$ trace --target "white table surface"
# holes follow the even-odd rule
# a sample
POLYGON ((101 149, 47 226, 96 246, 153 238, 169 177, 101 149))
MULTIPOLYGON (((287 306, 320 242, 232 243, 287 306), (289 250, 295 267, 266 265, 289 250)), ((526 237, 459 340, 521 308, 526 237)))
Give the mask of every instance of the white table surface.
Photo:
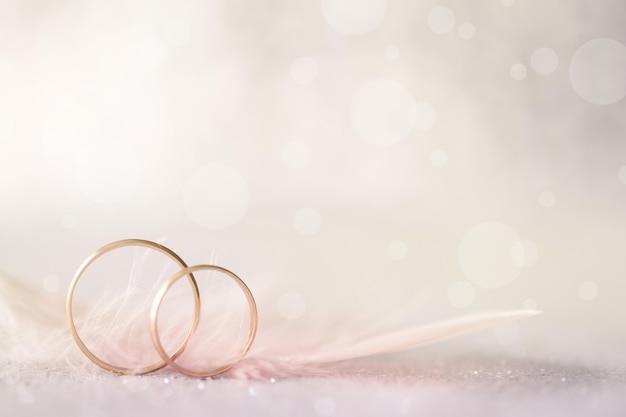
POLYGON ((66 368, 46 369, 40 365, 18 364, 3 364, 1 368, 0 391, 1 414, 8 416, 83 416, 98 417, 128 415, 139 416, 339 416, 347 415, 362 416, 620 416, 626 415, 626 371, 619 367, 590 367, 539 360, 452 356, 412 358, 390 357, 356 361, 334 365, 321 370, 320 375, 306 375, 248 380, 226 377, 204 380, 188 378, 166 370, 147 376, 117 376, 104 371, 77 371, 66 368))

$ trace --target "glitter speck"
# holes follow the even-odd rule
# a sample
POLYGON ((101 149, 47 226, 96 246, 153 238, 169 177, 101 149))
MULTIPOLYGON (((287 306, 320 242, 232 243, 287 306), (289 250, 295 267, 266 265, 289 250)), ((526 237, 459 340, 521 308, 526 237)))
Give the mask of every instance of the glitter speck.
POLYGON ((272 378, 269 379, 270 383, 275 383, 276 381, 276 379, 272 377, 272 378))
POLYGON ((164 385, 165 384, 169 384, 170 381, 169 378, 165 377, 163 380, 164 385))
POLYGON ((205 385, 204 382, 199 382, 197 385, 198 390, 202 391, 203 390, 205 389, 205 385))

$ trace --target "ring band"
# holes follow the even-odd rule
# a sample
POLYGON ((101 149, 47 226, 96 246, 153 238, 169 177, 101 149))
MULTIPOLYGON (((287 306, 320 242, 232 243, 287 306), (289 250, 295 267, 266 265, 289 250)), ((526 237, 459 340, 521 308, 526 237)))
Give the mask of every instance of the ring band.
POLYGON ((255 338, 258 324, 258 314, 256 304, 253 295, 245 283, 234 273, 224 268, 214 265, 197 265, 190 267, 186 267, 173 275, 165 282, 156 295, 153 302, 150 317, 150 324, 151 334, 154 346, 165 363, 174 369, 189 376, 201 378, 207 378, 224 372, 232 367, 248 352, 255 338), (193 273, 202 270, 211 270, 220 272, 231 278, 240 288, 243 292, 247 300, 250 311, 250 323, 247 341, 236 356, 226 364, 213 369, 202 371, 197 371, 186 368, 180 365, 175 362, 176 354, 169 356, 165 351, 163 347, 159 336, 157 323, 159 310, 164 297, 173 284, 184 276, 193 276, 193 273))
MULTIPOLYGON (((105 369, 119 374, 130 375, 139 375, 149 373, 160 369, 173 362, 176 358, 182 354, 188 343, 198 324, 200 315, 200 297, 198 287, 194 277, 191 272, 185 272, 176 274, 177 278, 187 275, 193 291, 195 307, 194 314, 194 319, 185 339, 172 356, 171 358, 144 367, 134 368, 128 368, 113 365, 99 358, 89 350, 79 335, 74 322, 72 305, 74 292, 78 282, 88 267, 97 259, 106 253, 122 247, 133 246, 144 247, 155 250, 166 255, 182 268, 183 271, 189 271, 186 263, 174 252, 168 248, 155 242, 139 239, 126 239, 107 244, 97 250, 85 260, 76 273, 70 285, 66 302, 66 310, 68 322, 72 336, 80 349, 92 362, 105 369)), ((160 352, 162 359, 164 355, 160 352)))

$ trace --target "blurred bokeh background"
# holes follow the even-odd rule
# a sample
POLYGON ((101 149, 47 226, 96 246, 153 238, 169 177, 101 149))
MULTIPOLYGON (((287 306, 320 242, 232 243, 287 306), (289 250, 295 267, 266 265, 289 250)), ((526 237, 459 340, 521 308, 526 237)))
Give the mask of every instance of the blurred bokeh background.
MULTIPOLYGON (((338 322, 384 329, 485 310, 539 308, 544 315, 462 339, 454 346, 515 355, 615 360, 626 357, 626 216, 626 3, 622 1, 423 0, 205 1, 0 0, 0 270, 45 291, 64 295, 76 268, 89 253, 109 241, 132 237, 159 240, 178 252, 190 264, 214 261, 237 272, 258 296, 261 315, 300 329, 333 327, 338 322)), ((125 285, 122 275, 110 285, 125 285)))

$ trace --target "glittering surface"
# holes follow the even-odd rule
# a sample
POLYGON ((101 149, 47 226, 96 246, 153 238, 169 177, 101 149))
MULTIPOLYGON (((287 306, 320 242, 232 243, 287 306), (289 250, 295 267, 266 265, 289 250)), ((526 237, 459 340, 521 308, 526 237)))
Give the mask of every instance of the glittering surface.
POLYGON ((199 380, 164 371, 148 376, 117 376, 101 371, 91 374, 68 370, 4 364, 0 373, 0 401, 3 405, 3 415, 66 415, 89 416, 145 415, 156 416, 188 415, 325 416, 353 415, 358 416, 401 415, 527 416, 584 415, 621 416, 626 412, 626 369, 618 367, 582 367, 549 361, 478 357, 445 357, 439 356, 416 359, 395 358, 355 361, 332 366, 326 376, 309 376, 256 380, 246 380, 223 378, 199 380))

